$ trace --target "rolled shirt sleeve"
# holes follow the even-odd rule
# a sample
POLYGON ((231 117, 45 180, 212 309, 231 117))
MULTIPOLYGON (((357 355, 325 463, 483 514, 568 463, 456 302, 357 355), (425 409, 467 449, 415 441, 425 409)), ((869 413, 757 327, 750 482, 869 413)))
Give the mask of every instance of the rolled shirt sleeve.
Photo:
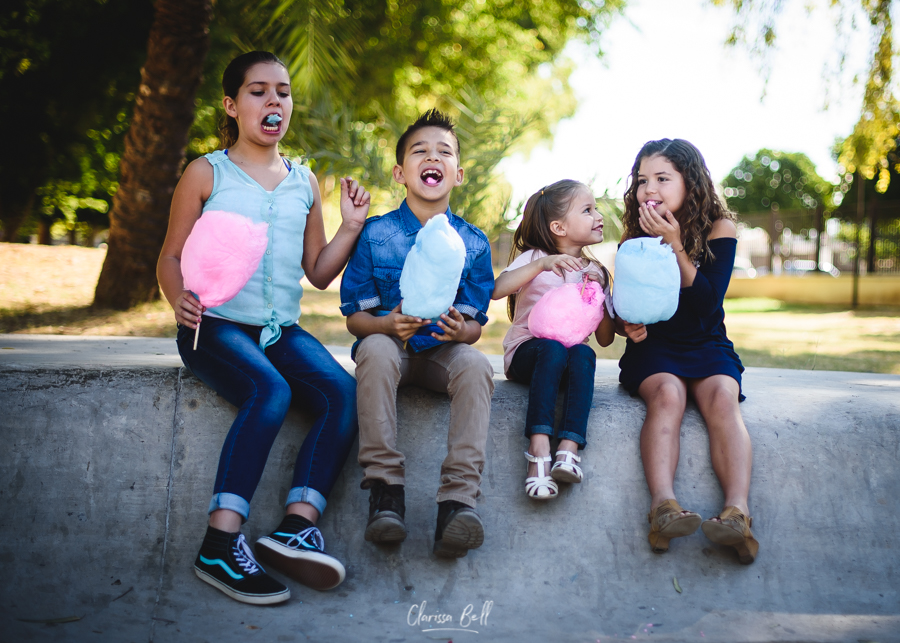
POLYGON ((373 264, 369 242, 361 235, 346 267, 341 281, 340 292, 341 303, 340 307, 341 313, 345 316, 368 309, 377 308, 381 305, 381 298, 373 278, 373 264))

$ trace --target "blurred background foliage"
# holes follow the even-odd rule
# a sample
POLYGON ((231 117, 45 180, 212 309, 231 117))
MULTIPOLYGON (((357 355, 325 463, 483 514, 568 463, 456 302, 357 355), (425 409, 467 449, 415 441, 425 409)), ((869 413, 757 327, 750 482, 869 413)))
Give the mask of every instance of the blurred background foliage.
MULTIPOLYGON (((283 145, 284 153, 304 158, 319 175, 326 203, 339 175, 354 175, 373 188, 376 214, 394 208, 403 194, 390 180, 395 141, 407 124, 431 106, 449 111, 457 121, 467 182, 454 193, 453 209, 494 236, 508 224, 509 186, 495 171, 500 160, 514 151, 525 151, 552 137, 555 123, 574 113, 577 102, 568 83, 572 64, 560 54, 567 42, 580 38, 602 56, 602 37, 609 23, 622 13, 627 0, 256 0, 215 0, 203 82, 195 101, 195 117, 186 153, 187 161, 220 147, 221 73, 235 55, 251 49, 270 49, 286 60, 292 74, 295 119, 283 145)), ((52 232, 88 246, 100 240, 118 184, 119 163, 139 84, 153 12, 152 0, 6 0, 0 19, 0 107, 14 153, 0 156, 0 240, 50 240, 52 232)), ((837 49, 856 26, 847 16, 860 7, 872 26, 871 62, 857 126, 834 150, 846 171, 837 187, 820 178, 806 156, 765 149, 742 160, 723 183, 730 206, 737 211, 823 207, 833 216, 854 220, 852 179, 858 171, 875 195, 887 194, 899 164, 895 153, 900 117, 892 86, 893 43, 890 0, 833 0, 837 49)), ((783 0, 709 0, 733 8, 736 23, 729 40, 757 53, 765 68, 766 55, 776 43, 783 0)), ((614 231, 618 212, 617 195, 599 198, 614 231)))
MULTIPOLYGON (((898 4, 893 0, 829 0, 827 5, 834 22, 834 44, 837 55, 836 69, 823 69, 823 77, 832 92, 841 92, 843 88, 835 86, 848 57, 852 33, 858 29, 857 16, 861 13, 869 23, 871 36, 868 70, 864 78, 863 102, 860 108, 860 117, 851 133, 835 144, 835 156, 848 175, 859 172, 865 181, 873 181, 877 192, 883 194, 889 186, 892 173, 900 170, 900 166, 891 163, 890 155, 897 147, 897 140, 900 135, 900 103, 894 94, 893 63, 897 53, 893 39, 891 10, 898 4)), ((765 77, 770 69, 770 55, 777 45, 779 36, 779 17, 787 3, 783 0, 711 0, 712 4, 730 6, 735 12, 735 22, 727 44, 745 46, 760 62, 765 77)), ((813 3, 806 4, 808 12, 814 10, 813 3)), ((853 82, 861 82, 855 76, 853 82)))
MULTIPOLYGON (((624 0, 467 0, 358 0, 216 0, 210 32, 211 45, 187 151, 187 161, 220 147, 221 73, 235 55, 251 49, 270 49, 287 61, 292 77, 296 120, 283 143, 285 153, 306 158, 329 193, 337 176, 355 175, 376 189, 376 212, 393 208, 401 195, 390 181, 394 142, 408 123, 431 106, 446 110, 458 121, 467 181, 454 195, 453 209, 493 234, 503 226, 510 188, 494 174, 498 162, 515 149, 525 149, 551 137, 554 124, 575 112, 576 102, 568 82, 571 67, 559 54, 570 39, 581 38, 601 54, 600 39, 607 24, 624 7, 624 0)), ((118 164, 139 81, 153 9, 151 0, 9 0, 0 19, 0 91, 5 122, 23 124, 15 128, 13 146, 23 154, 0 161, 0 220, 3 240, 24 240, 36 234, 40 242, 49 243, 51 228, 87 245, 98 241, 97 233, 109 225, 108 212, 117 187, 118 164)))
POLYGON ((721 183, 730 209, 741 214, 761 212, 772 210, 810 210, 822 205, 829 211, 833 209, 836 187, 819 176, 812 161, 803 153, 790 153, 762 148, 752 158, 744 157, 741 161, 721 183))

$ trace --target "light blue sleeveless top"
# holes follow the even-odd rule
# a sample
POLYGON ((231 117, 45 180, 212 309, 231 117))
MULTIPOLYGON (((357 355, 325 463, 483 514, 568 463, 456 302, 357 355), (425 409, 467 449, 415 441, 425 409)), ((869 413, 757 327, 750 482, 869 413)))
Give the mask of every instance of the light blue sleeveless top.
POLYGON ((313 199, 308 167, 292 162, 287 176, 273 191, 267 191, 229 159, 223 150, 204 155, 214 169, 213 190, 203 207, 203 211, 229 211, 248 217, 255 223, 264 222, 269 224, 267 249, 256 271, 236 297, 220 306, 208 309, 213 315, 241 323, 263 327, 258 345, 263 349, 277 341, 281 334, 281 326, 288 326, 297 322, 300 315, 300 302, 303 287, 299 283, 304 274, 301 264, 306 221, 313 199))

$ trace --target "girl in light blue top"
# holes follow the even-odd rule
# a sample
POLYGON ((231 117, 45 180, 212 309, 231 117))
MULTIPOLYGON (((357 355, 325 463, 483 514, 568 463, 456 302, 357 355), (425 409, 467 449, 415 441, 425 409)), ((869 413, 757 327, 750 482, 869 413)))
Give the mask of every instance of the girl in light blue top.
POLYGON ((352 180, 341 178, 341 227, 330 242, 326 241, 318 183, 309 168, 290 162, 279 155, 278 144, 289 126, 292 110, 290 79, 284 63, 268 52, 250 52, 234 59, 223 74, 226 149, 196 160, 187 167, 173 195, 168 232, 158 264, 158 279, 178 321, 178 347, 184 363, 196 376, 239 409, 222 449, 209 512, 209 526, 194 567, 198 577, 238 601, 256 604, 278 603, 290 598, 289 589, 263 571, 240 531, 273 443, 293 399, 316 418, 299 451, 282 523, 270 534, 256 541, 256 553, 261 559, 302 584, 322 590, 337 586, 345 576, 344 565, 324 551, 324 538, 315 526, 357 433, 356 382, 315 338, 299 327, 302 276, 323 290, 342 270, 364 224, 370 203, 369 193, 352 180), (182 249, 195 223, 205 211, 226 210, 268 224, 268 245, 257 270, 235 298, 209 311, 184 287, 180 264, 182 249), (193 330, 203 321, 197 350, 192 350, 193 330))

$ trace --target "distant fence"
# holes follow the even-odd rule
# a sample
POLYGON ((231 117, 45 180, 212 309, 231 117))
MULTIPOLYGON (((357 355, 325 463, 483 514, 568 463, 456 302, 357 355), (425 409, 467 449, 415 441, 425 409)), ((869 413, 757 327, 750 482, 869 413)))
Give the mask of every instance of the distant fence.
POLYGON ((860 253, 856 251, 857 235, 855 224, 847 222, 847 218, 826 218, 822 209, 759 212, 739 215, 738 257, 752 265, 757 275, 804 274, 817 271, 834 275, 852 274, 855 261, 859 261, 859 274, 900 274, 900 202, 872 202, 866 207, 865 220, 860 224, 859 237, 860 253))

